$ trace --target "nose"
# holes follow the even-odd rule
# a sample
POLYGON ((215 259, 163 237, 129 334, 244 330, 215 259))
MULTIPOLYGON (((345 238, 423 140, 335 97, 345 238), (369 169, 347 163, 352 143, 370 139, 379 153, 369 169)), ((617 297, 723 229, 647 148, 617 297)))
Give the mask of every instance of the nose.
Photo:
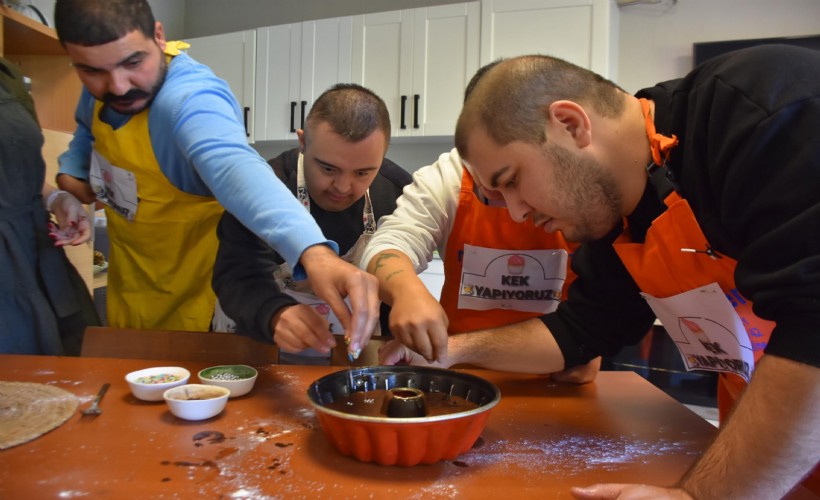
POLYGON ((525 222, 532 211, 532 208, 520 198, 516 198, 505 194, 504 197, 509 212, 512 219, 517 223, 525 222))
POLYGON ((108 93, 118 96, 125 95, 131 88, 130 81, 126 73, 116 70, 109 73, 108 77, 107 88, 108 93))
POLYGON ((333 186, 338 193, 344 194, 348 193, 352 188, 353 183, 351 179, 346 175, 339 175, 334 179, 333 186))

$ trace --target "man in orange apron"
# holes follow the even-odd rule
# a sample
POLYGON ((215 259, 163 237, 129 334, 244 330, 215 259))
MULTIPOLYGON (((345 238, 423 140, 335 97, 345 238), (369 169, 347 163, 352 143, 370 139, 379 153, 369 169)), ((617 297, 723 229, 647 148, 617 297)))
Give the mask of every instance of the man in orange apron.
MULTIPOLYGON (((380 354, 380 362, 390 364, 401 362, 425 364, 418 355, 440 362, 435 366, 451 366, 454 360, 443 359, 448 335, 492 329, 502 339, 508 330, 527 329, 529 321, 555 310, 575 276, 569 268, 570 256, 575 247, 567 243, 561 235, 534 231, 531 222, 517 224, 511 219, 508 211, 490 198, 493 194, 477 186, 455 149, 441 155, 436 162, 415 172, 413 184, 406 188, 393 213, 383 219, 364 255, 362 264, 379 278, 382 300, 391 305, 390 328, 397 340, 386 345, 380 354), (431 294, 416 274, 424 271, 435 250, 442 256, 445 278, 439 299, 431 294)), ((559 379, 576 382, 590 382, 597 373, 600 359, 570 374, 555 375, 559 379)), ((490 359, 472 364, 495 369, 518 369, 490 359)))
MULTIPOLYGON (((693 497, 698 498, 781 498, 796 487, 819 492, 815 469, 820 459, 820 289, 820 146, 805 134, 820 127, 820 53, 789 47, 759 47, 716 58, 696 68, 682 80, 662 83, 633 97, 599 76, 564 61, 544 56, 526 56, 501 62, 483 77, 462 110, 456 132, 456 146, 482 183, 502 192, 513 219, 529 219, 546 232, 561 231, 568 240, 583 242, 572 261, 578 275, 567 301, 545 319, 539 344, 512 341, 494 350, 517 353, 523 364, 540 357, 545 365, 572 366, 600 354, 613 354, 645 331, 620 328, 619 317, 659 318, 677 346, 688 368, 720 371, 721 431, 713 444, 673 489, 638 485, 600 485, 572 490, 577 498, 693 497), (625 216, 631 243, 616 242, 625 216)), ((452 357, 493 345, 464 336, 466 341, 449 345, 452 357)))
POLYGON ((59 36, 84 85, 76 115, 78 128, 68 151, 60 157, 59 185, 88 203, 98 200, 105 202, 112 246, 109 273, 109 323, 113 326, 191 330, 208 330, 216 301, 209 283, 217 244, 214 230, 224 207, 294 265, 298 274, 310 273, 313 284, 341 319, 354 350, 367 342, 378 315, 375 280, 335 256, 336 244, 326 240, 312 218, 301 208, 261 158, 247 143, 240 108, 226 83, 179 50, 186 45, 165 41, 163 29, 144 0, 59 0, 55 5, 55 24, 59 36), (343 298, 349 296, 352 316, 343 298))

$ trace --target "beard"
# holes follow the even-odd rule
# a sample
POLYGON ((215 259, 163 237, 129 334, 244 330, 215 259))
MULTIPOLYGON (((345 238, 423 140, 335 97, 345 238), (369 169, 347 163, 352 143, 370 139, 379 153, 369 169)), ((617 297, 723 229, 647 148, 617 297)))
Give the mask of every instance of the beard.
POLYGON ((127 115, 134 115, 138 114, 149 107, 160 90, 167 75, 168 67, 164 54, 161 59, 160 66, 157 78, 153 85, 148 91, 136 88, 130 90, 124 94, 119 96, 109 93, 104 94, 102 97, 104 104, 119 113, 127 115), (138 107, 132 108, 123 107, 134 101, 145 99, 144 104, 138 107))
POLYGON ((622 197, 613 176, 592 159, 575 156, 567 150, 549 141, 544 147, 544 154, 554 166, 554 180, 558 201, 573 223, 560 229, 567 240, 575 242, 583 242, 598 239, 606 235, 621 221, 620 208, 622 197))

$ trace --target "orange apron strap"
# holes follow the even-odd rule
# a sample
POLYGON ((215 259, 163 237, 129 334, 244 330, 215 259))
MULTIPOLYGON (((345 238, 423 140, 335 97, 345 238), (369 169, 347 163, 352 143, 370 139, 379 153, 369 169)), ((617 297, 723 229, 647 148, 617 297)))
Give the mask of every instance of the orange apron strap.
POLYGON ((651 111, 650 102, 644 98, 639 99, 645 119, 646 132, 650 142, 651 150, 654 163, 659 166, 664 165, 672 148, 678 145, 678 140, 676 136, 668 137, 661 134, 657 133, 651 111))

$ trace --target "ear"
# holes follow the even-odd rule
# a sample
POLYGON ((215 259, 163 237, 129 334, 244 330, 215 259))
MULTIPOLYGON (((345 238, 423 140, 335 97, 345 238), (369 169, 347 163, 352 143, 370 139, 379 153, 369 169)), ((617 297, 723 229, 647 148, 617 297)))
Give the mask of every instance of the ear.
POLYGON ((304 130, 302 129, 297 129, 296 132, 299 143, 299 148, 300 152, 304 154, 306 146, 305 143, 304 130))
POLYGON ((166 48, 166 41, 163 27, 160 21, 155 21, 154 40, 163 52, 166 48))
POLYGON ((584 148, 590 145, 592 139, 591 122, 589 117, 581 105, 572 101, 564 100, 559 100, 552 103, 549 107, 549 122, 551 126, 555 127, 557 131, 565 133, 575 144, 579 148, 584 148))

